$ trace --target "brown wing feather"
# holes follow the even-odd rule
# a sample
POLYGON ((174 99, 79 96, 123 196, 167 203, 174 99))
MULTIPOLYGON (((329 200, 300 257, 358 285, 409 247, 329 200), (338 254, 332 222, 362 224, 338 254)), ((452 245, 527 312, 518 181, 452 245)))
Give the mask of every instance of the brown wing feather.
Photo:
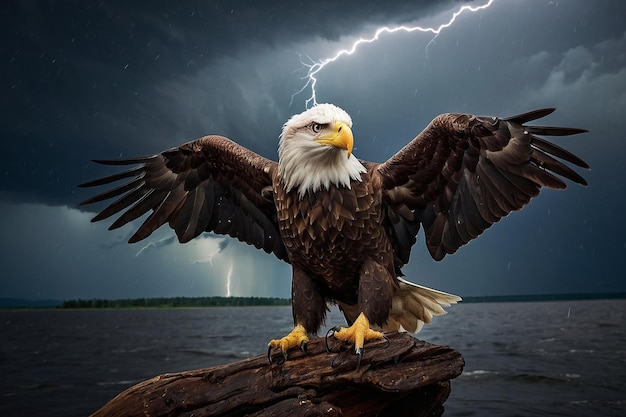
POLYGON ((126 171, 80 185, 81 188, 105 185, 128 178, 128 182, 85 200, 80 204, 90 204, 119 197, 91 220, 96 222, 121 213, 110 229, 118 228, 146 214, 152 212, 128 241, 132 243, 144 239, 167 222, 175 231, 181 243, 187 242, 205 231, 229 235, 288 261, 287 254, 279 234, 274 203, 263 192, 272 185, 272 177, 277 164, 221 136, 207 136, 151 156, 131 159, 94 161, 106 165, 139 165, 126 171))
MULTIPOLYGON (((417 233, 420 224, 424 227, 428 249, 434 259, 439 260, 475 238, 501 218, 523 207, 545 187, 560 189, 567 187, 561 177, 586 186, 585 180, 562 161, 568 162, 583 168, 590 168, 579 157, 535 135, 562 136, 587 132, 583 129, 540 126, 525 126, 526 123, 549 114, 555 109, 541 109, 508 118, 480 117, 464 114, 443 114, 434 119, 428 127, 393 157, 378 167, 385 191, 384 197, 389 207, 388 219, 393 228, 417 233), (411 214, 398 215, 409 210, 411 214)), ((416 240, 406 237, 395 244, 402 246, 395 251, 402 254, 401 263, 407 263, 410 247, 416 240)))

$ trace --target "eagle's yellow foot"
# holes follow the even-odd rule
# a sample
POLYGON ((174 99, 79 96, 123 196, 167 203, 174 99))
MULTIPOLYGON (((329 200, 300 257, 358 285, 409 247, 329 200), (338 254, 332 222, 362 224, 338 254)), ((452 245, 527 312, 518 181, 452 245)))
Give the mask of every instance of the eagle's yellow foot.
POLYGON ((362 312, 352 325, 348 328, 344 328, 337 326, 329 330, 326 336, 326 349, 329 353, 328 336, 334 336, 336 339, 349 342, 354 343, 357 359, 357 370, 359 369, 363 353, 363 347, 365 341, 387 339, 381 332, 375 331, 370 328, 369 321, 365 315, 362 312))
POLYGON ((305 328, 301 325, 296 325, 292 331, 287 335, 280 339, 271 340, 268 344, 268 359, 271 365, 272 363, 271 351, 274 349, 279 349, 282 351, 285 361, 287 358, 287 350, 299 346, 305 354, 307 351, 307 343, 309 339, 305 328))

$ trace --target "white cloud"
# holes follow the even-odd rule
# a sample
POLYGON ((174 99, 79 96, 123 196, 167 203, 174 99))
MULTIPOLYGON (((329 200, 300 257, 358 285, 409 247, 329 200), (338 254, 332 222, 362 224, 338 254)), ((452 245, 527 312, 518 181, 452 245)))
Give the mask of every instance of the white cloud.
POLYGON ((213 258, 217 255, 221 253, 226 246, 224 243, 227 240, 224 238, 220 238, 214 237, 210 236, 206 238, 201 237, 194 242, 194 246, 196 247, 197 254, 197 258, 193 263, 207 263, 211 266, 213 266, 213 258))

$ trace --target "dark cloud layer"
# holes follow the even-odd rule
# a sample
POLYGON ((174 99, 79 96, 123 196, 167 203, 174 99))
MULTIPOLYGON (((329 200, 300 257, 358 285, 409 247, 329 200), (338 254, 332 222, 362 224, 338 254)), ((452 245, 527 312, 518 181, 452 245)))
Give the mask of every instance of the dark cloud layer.
MULTIPOLYGON (((82 177, 80 161, 110 152, 108 146, 116 144, 119 150, 142 153, 161 150, 157 147, 145 149, 144 142, 153 135, 162 137, 162 145, 177 143, 203 133, 190 125, 188 135, 183 134, 180 123, 185 123, 185 115, 179 113, 173 103, 164 103, 160 110, 173 116, 157 114, 154 103, 164 100, 156 86, 163 84, 181 88, 193 104, 206 115, 219 113, 223 102, 235 103, 239 92, 235 84, 255 74, 247 62, 232 73, 227 63, 216 72, 206 71, 220 62, 231 62, 275 48, 291 52, 292 63, 285 69, 288 74, 298 67, 297 43, 309 39, 335 40, 368 24, 399 20, 407 20, 442 9, 446 3, 427 1, 421 8, 405 3, 356 7, 356 2, 305 2, 294 8, 287 3, 266 5, 262 2, 207 2, 201 3, 151 2, 149 6, 125 2, 99 2, 9 1, 2 5, 3 24, 1 31, 5 44, 2 50, 3 107, 0 122, 10 145, 4 165, 12 182, 1 188, 27 193, 29 198, 63 204, 76 178, 82 177), (191 82, 199 77, 211 77, 211 90, 203 91, 202 86, 191 82), (199 105, 193 92, 206 93, 199 105)), ((256 139, 248 135, 249 128, 237 123, 237 106, 220 115, 222 123, 215 128, 249 143, 256 139)), ((274 140, 277 128, 291 112, 285 110, 269 121, 258 134, 274 140)), ((274 149, 264 145, 259 151, 269 152, 274 149)), ((263 80, 250 78, 256 85, 263 80)))
MULTIPOLYGON (((276 159, 277 138, 282 124, 290 115, 302 111, 310 89, 292 97, 305 84, 306 62, 331 56, 361 36, 370 37, 378 25, 414 24, 440 26, 463 4, 481 4, 451 1, 394 2, 318 1, 293 5, 288 2, 158 2, 8 1, 0 5, 2 45, 0 49, 0 125, 3 141, 0 205, 3 232, 2 261, 7 274, 0 281, 0 296, 46 298, 224 294, 226 276, 241 294, 289 295, 289 267, 254 249, 213 234, 183 246, 174 243, 172 232, 165 228, 144 242, 131 246, 125 243, 133 228, 108 232, 105 225, 88 223, 91 214, 77 209, 77 203, 90 194, 75 185, 111 171, 91 163, 89 159, 150 154, 209 133, 223 134, 268 157, 276 159)), ((403 33, 382 36, 377 43, 360 46, 358 53, 329 64, 318 76, 317 99, 342 105, 353 117, 357 156, 382 162, 409 141, 438 113, 453 112, 506 115, 546 106, 559 108, 545 123, 580 126, 592 133, 558 141, 590 162, 594 170, 583 173, 591 185, 587 188, 570 186, 565 192, 545 192, 520 213, 513 214, 441 264, 431 261, 420 239, 405 272, 413 281, 465 295, 551 292, 626 291, 622 277, 626 248, 620 217, 626 208, 626 179, 621 158, 626 149, 620 130, 626 105, 626 3, 618 0, 520 1, 496 0, 487 11, 460 16, 455 25, 433 40, 431 34, 403 33)))

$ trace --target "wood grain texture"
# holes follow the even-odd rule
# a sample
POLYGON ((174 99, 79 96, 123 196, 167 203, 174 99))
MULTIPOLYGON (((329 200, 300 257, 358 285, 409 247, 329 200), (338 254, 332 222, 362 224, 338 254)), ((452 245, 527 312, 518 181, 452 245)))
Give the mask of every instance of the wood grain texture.
POLYGON ((326 352, 323 338, 311 339, 307 355, 298 350, 291 351, 287 362, 282 361, 282 353, 273 358, 282 362, 271 365, 264 355, 217 367, 160 375, 140 383, 124 391, 95 413, 93 417, 138 416, 388 416, 394 415, 413 416, 435 416, 443 414, 443 404, 450 392, 450 380, 462 372, 464 362, 460 353, 446 346, 433 345, 417 339, 406 333, 390 333, 388 346, 385 341, 367 343, 360 369, 356 371, 356 359, 352 347, 335 340, 329 340, 331 353, 326 352))

